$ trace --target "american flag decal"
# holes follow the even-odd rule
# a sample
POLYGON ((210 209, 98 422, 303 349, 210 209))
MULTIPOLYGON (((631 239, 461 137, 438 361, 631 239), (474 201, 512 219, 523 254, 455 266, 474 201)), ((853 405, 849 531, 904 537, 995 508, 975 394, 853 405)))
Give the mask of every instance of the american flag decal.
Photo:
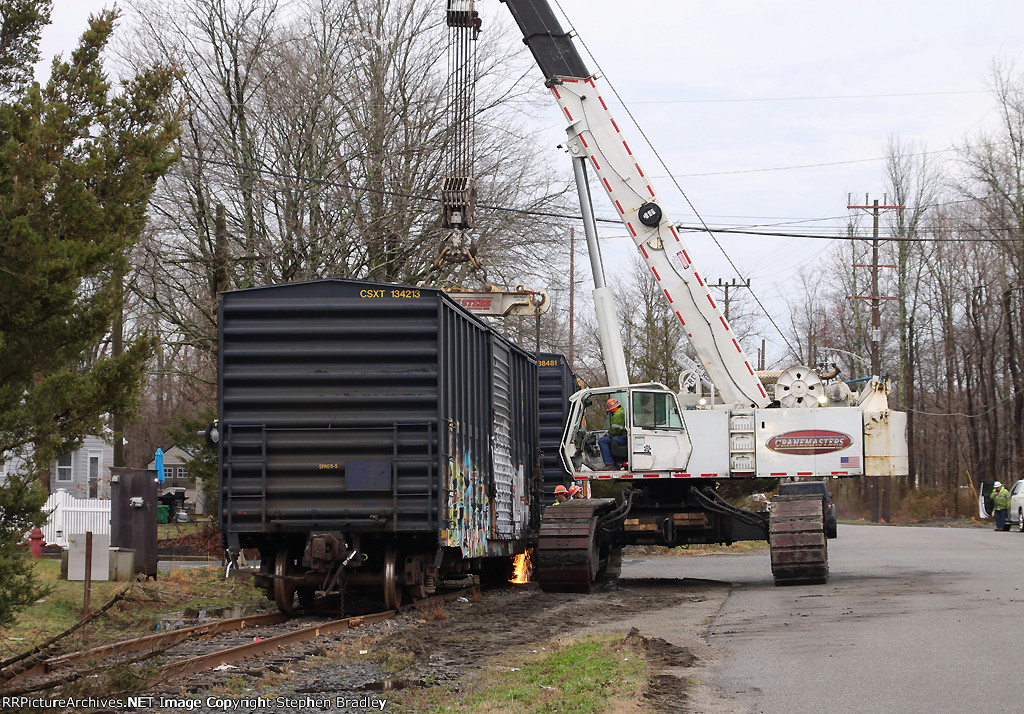
POLYGON ((860 468, 860 456, 845 456, 840 458, 840 462, 841 466, 852 468, 860 468))

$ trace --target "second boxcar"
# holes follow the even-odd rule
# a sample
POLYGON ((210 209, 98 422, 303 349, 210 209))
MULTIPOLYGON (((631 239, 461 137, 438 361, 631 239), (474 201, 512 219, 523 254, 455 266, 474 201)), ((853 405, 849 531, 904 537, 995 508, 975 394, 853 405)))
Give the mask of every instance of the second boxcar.
POLYGON ((557 353, 539 353, 538 358, 539 402, 539 428, 541 453, 540 466, 543 484, 543 503, 548 505, 554 502, 554 490, 557 485, 571 486, 571 474, 564 465, 560 452, 563 433, 568 417, 568 400, 572 394, 585 386, 582 380, 574 373, 565 356, 557 353))
POLYGON ((220 307, 219 398, 220 514, 227 550, 258 548, 262 567, 260 583, 286 612, 322 593, 367 589, 379 591, 389 607, 397 606, 404 597, 429 595, 440 579, 467 572, 502 573, 535 536, 540 514, 540 492, 537 365, 534 359, 438 290, 347 280, 326 280, 276 285, 224 293, 220 307))

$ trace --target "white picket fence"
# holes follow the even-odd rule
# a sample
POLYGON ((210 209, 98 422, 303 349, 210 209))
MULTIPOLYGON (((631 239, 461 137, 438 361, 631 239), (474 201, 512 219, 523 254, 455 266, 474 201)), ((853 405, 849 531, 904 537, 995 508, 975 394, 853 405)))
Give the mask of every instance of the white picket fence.
POLYGON ((98 499, 78 499, 61 489, 49 496, 44 507, 44 512, 50 513, 48 520, 42 529, 47 545, 58 545, 65 549, 69 547, 68 537, 73 534, 82 534, 89 532, 96 534, 110 534, 111 501, 98 499))

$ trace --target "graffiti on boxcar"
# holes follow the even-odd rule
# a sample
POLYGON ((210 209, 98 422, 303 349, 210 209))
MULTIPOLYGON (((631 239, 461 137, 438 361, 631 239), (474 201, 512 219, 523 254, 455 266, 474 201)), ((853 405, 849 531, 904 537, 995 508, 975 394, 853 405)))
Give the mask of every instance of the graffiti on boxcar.
POLYGON ((490 510, 483 477, 473 463, 472 455, 467 453, 451 462, 448 475, 446 527, 442 534, 445 546, 461 548, 463 557, 483 557, 489 554, 488 534, 490 530, 490 510))

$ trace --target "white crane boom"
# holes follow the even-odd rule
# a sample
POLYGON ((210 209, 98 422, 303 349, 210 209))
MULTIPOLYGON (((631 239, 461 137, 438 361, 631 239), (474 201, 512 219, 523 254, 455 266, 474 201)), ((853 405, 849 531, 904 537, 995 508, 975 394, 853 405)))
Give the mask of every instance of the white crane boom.
MULTIPOLYGON (((771 402, 747 355, 692 260, 691 255, 659 201, 655 188, 640 164, 598 89, 598 84, 576 52, 570 36, 563 31, 547 3, 530 0, 504 0, 515 17, 529 45, 568 124, 568 148, 574 157, 584 157, 591 166, 668 302, 725 403, 762 408, 771 402)), ((601 325, 602 333, 618 329, 618 325, 601 325)))

